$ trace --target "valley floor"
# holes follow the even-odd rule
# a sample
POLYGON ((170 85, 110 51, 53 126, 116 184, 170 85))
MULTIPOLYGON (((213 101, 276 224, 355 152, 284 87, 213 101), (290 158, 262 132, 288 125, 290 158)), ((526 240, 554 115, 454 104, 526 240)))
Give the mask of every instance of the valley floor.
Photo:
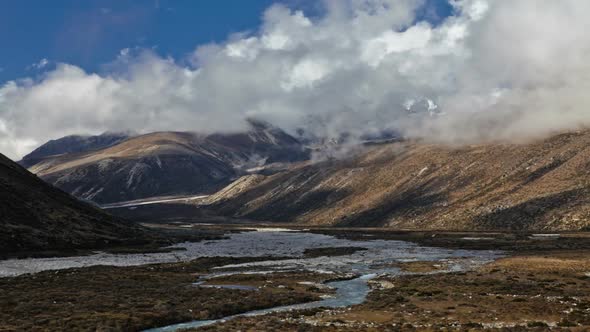
MULTIPOLYGON (((198 329, 204 331, 378 331, 496 330, 511 331, 552 329, 556 330, 583 331, 590 329, 590 236, 585 233, 550 235, 495 233, 396 232, 371 229, 314 229, 309 231, 355 240, 383 239, 412 241, 422 245, 451 248, 458 254, 464 249, 491 250, 504 250, 504 257, 467 271, 443 273, 447 268, 442 261, 394 262, 391 267, 403 270, 405 275, 383 275, 368 281, 371 291, 363 303, 343 308, 313 308, 296 311, 273 313, 261 317, 241 317, 198 329)), ((279 262, 291 257, 229 257, 199 258, 186 262, 157 264, 129 267, 100 266, 41 272, 36 274, 0 279, 0 331, 92 330, 105 331, 138 331, 149 328, 200 319, 214 319, 252 310, 318 300, 334 291, 320 285, 336 276, 307 270, 254 274, 241 273, 214 279, 217 285, 237 285, 245 287, 195 287, 195 281, 222 265, 271 260, 279 262)), ((327 248, 305 251, 308 257, 349 255, 364 248, 327 248)), ((221 226, 210 226, 212 230, 221 226)))
POLYGON ((488 330, 507 331, 538 330, 588 331, 590 327, 590 253, 574 252, 542 253, 504 258, 469 272, 432 274, 421 265, 414 275, 378 278, 371 282, 372 291, 364 303, 344 309, 320 310, 305 312, 268 315, 265 319, 251 318, 241 318, 198 330, 207 331, 392 331, 488 330))

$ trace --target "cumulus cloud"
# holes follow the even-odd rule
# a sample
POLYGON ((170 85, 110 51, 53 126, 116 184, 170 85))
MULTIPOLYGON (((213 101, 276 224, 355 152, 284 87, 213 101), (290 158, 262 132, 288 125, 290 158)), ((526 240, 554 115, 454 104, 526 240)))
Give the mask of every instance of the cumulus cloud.
POLYGON ((325 0, 323 14, 313 17, 277 4, 265 11, 262 24, 256 32, 231 35, 224 43, 199 46, 185 59, 164 58, 148 50, 124 49, 105 74, 88 73, 74 65, 60 64, 40 77, 8 82, 0 88, 0 150, 14 158, 49 139, 69 134, 131 129, 138 131, 189 130, 203 132, 244 130, 246 118, 261 118, 292 132, 299 130, 321 137, 357 137, 385 130, 393 130, 409 136, 458 143, 495 139, 500 140, 536 137, 553 131, 579 128, 590 124, 588 88, 590 84, 590 39, 586 36, 589 2, 573 0, 524 0, 518 1, 450 0, 455 13, 434 26, 416 15, 429 3, 422 0, 325 0))

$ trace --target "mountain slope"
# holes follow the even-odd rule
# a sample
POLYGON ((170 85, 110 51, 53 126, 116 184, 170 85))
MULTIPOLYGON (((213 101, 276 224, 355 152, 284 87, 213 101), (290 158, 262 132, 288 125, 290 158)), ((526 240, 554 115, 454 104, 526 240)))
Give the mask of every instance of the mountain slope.
POLYGON ((35 250, 90 248, 102 247, 108 244, 143 242, 147 237, 147 233, 143 228, 131 223, 119 220, 90 205, 79 201, 67 194, 47 184, 4 156, 0 154, 0 253, 4 254, 13 252, 35 250))
POLYGON ((522 145, 510 144, 487 144, 456 148, 413 142, 402 142, 372 147, 362 154, 349 160, 309 164, 256 181, 246 189, 240 186, 238 191, 226 190, 227 195, 218 195, 208 203, 222 214, 264 220, 347 226, 383 226, 412 229, 519 230, 578 230, 590 226, 590 130, 554 136, 545 140, 522 145))
POLYGON ((102 134, 94 136, 89 136, 73 135, 50 141, 44 144, 22 158, 23 159, 18 163, 27 168, 40 162, 45 158, 61 154, 85 152, 105 148, 116 144, 132 136, 130 133, 114 133, 106 132, 102 134))
POLYGON ((133 137, 111 147, 91 152, 66 154, 44 159, 28 168, 48 182, 80 198, 100 203, 109 203, 157 196, 211 193, 231 182, 236 177, 251 168, 262 165, 304 159, 308 157, 306 149, 294 138, 275 128, 252 122, 252 130, 244 133, 204 135, 182 132, 162 132, 133 137))

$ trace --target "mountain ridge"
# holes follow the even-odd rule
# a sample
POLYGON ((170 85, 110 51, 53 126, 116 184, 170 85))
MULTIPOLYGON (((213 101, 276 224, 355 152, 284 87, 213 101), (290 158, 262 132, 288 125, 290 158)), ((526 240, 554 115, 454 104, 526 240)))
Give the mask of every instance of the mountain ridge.
POLYGON ((543 231, 588 229, 590 223, 590 130, 561 134, 526 144, 485 144, 457 147, 408 141, 372 146, 359 155, 345 160, 310 163, 254 181, 247 186, 240 186, 230 194, 215 196, 206 203, 222 215, 259 220, 337 226, 388 227, 402 229, 489 230, 536 230, 543 231))
POLYGON ((252 168, 277 163, 308 159, 309 151, 294 138, 277 128, 261 123, 252 123, 252 131, 238 133, 205 135, 187 132, 157 132, 131 137, 111 146, 97 150, 64 154, 46 158, 30 166, 29 170, 48 182, 80 198, 102 204, 157 196, 205 194, 212 193, 226 185, 235 178, 252 168))
POLYGON ((126 132, 107 132, 97 135, 71 135, 49 141, 42 145, 23 157, 18 163, 26 168, 30 167, 48 157, 70 153, 76 153, 92 151, 108 147, 116 144, 136 135, 130 131, 126 132))

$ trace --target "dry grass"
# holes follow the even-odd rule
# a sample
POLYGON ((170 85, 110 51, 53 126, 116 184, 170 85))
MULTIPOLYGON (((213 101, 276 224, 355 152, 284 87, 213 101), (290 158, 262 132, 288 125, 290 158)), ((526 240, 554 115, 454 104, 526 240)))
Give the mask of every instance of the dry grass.
POLYGON ((262 220, 286 221, 322 225, 357 226, 387 226, 402 229, 490 230, 579 230, 590 225, 590 182, 587 175, 590 171, 590 130, 577 133, 564 134, 526 144, 493 144, 455 147, 409 142, 394 143, 370 148, 357 157, 349 160, 324 162, 273 175, 227 201, 215 207, 224 214, 262 220))
POLYGON ((239 280, 245 284, 261 286, 258 291, 208 288, 199 287, 192 285, 202 273, 214 266, 238 263, 261 259, 203 258, 187 263, 165 264, 137 267, 98 267, 43 272, 39 274, 0 279, 0 331, 138 331, 143 329, 199 319, 211 319, 251 310, 317 300, 323 291, 309 286, 299 285, 298 281, 323 281, 325 276, 303 273, 291 275, 285 274, 258 276, 254 275, 238 276, 216 279, 215 283, 234 283, 239 280))
MULTIPOLYGON (((468 331, 487 330, 510 331, 546 331, 551 325, 553 330, 574 331, 586 331, 590 329, 590 278, 584 275, 590 265, 590 253, 584 251, 552 252, 504 258, 471 272, 443 274, 422 274, 397 277, 383 277, 372 283, 374 289, 364 303, 345 310, 320 310, 305 312, 276 314, 261 318, 241 318, 210 327, 204 331, 274 331, 430 331, 451 330, 468 331)), ((429 263, 408 265, 409 268, 424 272, 431 272, 429 263)))

